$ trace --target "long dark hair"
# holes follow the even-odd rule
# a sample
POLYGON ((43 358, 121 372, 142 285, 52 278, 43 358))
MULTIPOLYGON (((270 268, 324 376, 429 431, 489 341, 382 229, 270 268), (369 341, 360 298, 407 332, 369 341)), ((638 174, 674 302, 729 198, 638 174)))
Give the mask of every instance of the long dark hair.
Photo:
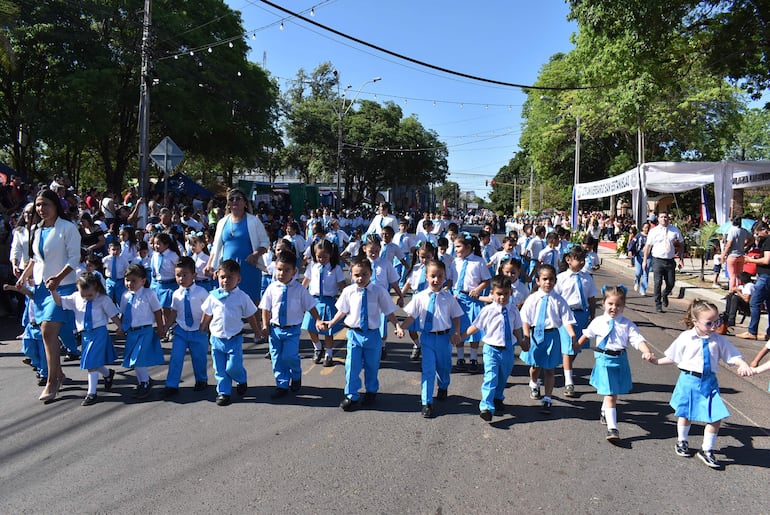
MULTIPOLYGON (((35 198, 35 201, 39 198, 43 198, 53 203, 56 208, 57 217, 69 221, 71 221, 64 208, 57 194, 49 189, 43 189, 38 192, 35 198)), ((38 228, 41 228, 42 221, 37 215, 38 222, 30 229, 29 237, 28 250, 31 259, 33 255, 34 243, 34 238, 38 228)), ((36 206, 36 201, 34 208, 36 216, 37 214, 36 206)))

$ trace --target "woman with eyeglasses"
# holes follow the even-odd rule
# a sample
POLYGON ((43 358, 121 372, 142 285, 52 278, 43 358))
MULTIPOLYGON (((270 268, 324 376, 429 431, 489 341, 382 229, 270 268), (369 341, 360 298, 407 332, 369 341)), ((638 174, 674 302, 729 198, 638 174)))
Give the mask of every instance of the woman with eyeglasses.
POLYGON ((249 205, 243 192, 236 188, 228 190, 225 216, 217 223, 216 230, 208 263, 203 272, 212 277, 221 262, 228 259, 233 259, 240 264, 241 280, 239 287, 248 294, 253 301, 257 304, 261 297, 262 272, 259 267, 261 255, 265 253, 270 245, 270 241, 264 226, 257 216, 250 213, 249 205))
POLYGON ((17 288, 23 288, 29 278, 33 279, 33 300, 36 320, 41 328, 48 368, 48 381, 39 399, 45 402, 53 401, 62 385, 64 377, 60 361, 60 339, 71 353, 77 350, 77 343, 74 338, 74 315, 57 306, 50 291, 56 289, 60 295, 68 295, 76 290, 76 276, 75 272, 80 260, 81 237, 76 225, 68 219, 56 194, 51 190, 41 190, 36 196, 34 204, 36 212, 40 219, 30 232, 29 250, 30 260, 17 283, 17 288))

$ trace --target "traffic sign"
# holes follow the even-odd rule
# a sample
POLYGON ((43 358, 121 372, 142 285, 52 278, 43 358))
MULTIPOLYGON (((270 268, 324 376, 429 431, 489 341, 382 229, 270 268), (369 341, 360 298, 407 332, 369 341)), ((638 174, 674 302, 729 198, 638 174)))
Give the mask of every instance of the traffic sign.
POLYGON ((181 162, 185 155, 184 153, 168 135, 160 143, 151 153, 152 160, 167 174, 169 173, 181 162))

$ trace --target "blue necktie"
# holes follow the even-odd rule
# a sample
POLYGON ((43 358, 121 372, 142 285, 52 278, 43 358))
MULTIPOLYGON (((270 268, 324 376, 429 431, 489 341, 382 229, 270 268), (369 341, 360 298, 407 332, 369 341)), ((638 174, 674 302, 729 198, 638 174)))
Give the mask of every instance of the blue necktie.
POLYGON ((417 292, 423 291, 427 286, 426 275, 426 266, 423 266, 421 271, 420 276, 417 287, 417 292))
POLYGON ((368 330, 368 306, 367 289, 363 288, 361 291, 361 303, 359 316, 360 320, 360 328, 363 330, 368 330))
POLYGON ((118 280, 117 279, 117 258, 116 256, 112 256, 111 273, 111 279, 114 281, 118 280))
POLYGON ((464 260, 459 274, 457 283, 455 289, 455 293, 459 293, 463 291, 465 276, 467 268, 468 261, 464 260))
POLYGON ((606 336, 602 338, 602 339, 598 345, 597 348, 604 350, 607 344, 608 344, 615 329, 615 320, 610 318, 609 325, 609 330, 606 336))
POLYGON ((191 307, 190 297, 190 293, 189 289, 185 289, 184 296, 184 309, 185 325, 189 328, 193 328, 194 320, 191 307))
POLYGON ((288 285, 284 284, 282 287, 282 292, 280 300, 279 311, 279 325, 284 326, 288 325, 287 319, 288 317, 288 285))
POLYGON ((431 332, 433 328, 433 321, 434 315, 435 305, 437 294, 436 292, 431 292, 426 313, 424 326, 423 330, 426 332, 431 332))
POLYGON ((161 268, 163 259, 163 255, 160 253, 156 253, 155 256, 157 256, 156 263, 157 266, 156 271, 156 277, 159 281, 161 278, 161 268))
POLYGON ((372 273, 371 282, 377 284, 377 266, 375 262, 373 262, 372 265, 372 273))
POLYGON ((535 327, 534 332, 535 340, 538 342, 543 342, 544 338, 545 330, 545 323, 547 312, 547 308, 549 296, 548 295, 544 295, 541 302, 535 327))
POLYGON ((92 309, 93 311, 92 301, 87 301, 85 306, 84 327, 85 331, 91 331, 93 328, 93 316, 92 309))
POLYGON ((387 244, 384 244, 383 242, 383 247, 382 245, 381 250, 379 256, 381 258, 386 257, 387 251, 387 244))
POLYGON ((552 250, 551 253, 551 265, 555 268, 556 268, 557 254, 555 250, 552 250))
POLYGON ((512 333, 512 329, 510 324, 509 313, 507 307, 503 307, 501 311, 503 317, 504 327, 504 339, 506 348, 512 347, 513 343, 512 333))
POLYGON ((581 308, 584 312, 588 310, 588 306, 584 291, 583 292, 582 282, 578 273, 573 273, 571 277, 574 277, 576 282, 576 286, 579 293, 580 299, 581 308))
POLYGON ((709 397, 718 389, 716 378, 711 368, 711 363, 709 347, 709 337, 701 337, 703 358, 703 367, 701 380, 699 389, 702 395, 709 397))
POLYGON ((132 292, 129 297, 124 310, 123 314, 121 327, 125 332, 131 328, 132 320, 132 304, 136 294, 132 292))

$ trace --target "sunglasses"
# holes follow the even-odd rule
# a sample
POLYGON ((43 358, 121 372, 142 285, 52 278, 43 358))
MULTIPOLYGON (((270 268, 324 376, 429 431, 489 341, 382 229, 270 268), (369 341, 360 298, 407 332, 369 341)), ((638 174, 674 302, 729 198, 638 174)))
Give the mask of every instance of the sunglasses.
POLYGON ((723 320, 719 319, 717 320, 711 321, 701 322, 705 327, 710 329, 715 328, 721 325, 723 320))
POLYGON ((240 196, 232 196, 227 198, 229 202, 243 201, 245 200, 244 197, 240 196))

